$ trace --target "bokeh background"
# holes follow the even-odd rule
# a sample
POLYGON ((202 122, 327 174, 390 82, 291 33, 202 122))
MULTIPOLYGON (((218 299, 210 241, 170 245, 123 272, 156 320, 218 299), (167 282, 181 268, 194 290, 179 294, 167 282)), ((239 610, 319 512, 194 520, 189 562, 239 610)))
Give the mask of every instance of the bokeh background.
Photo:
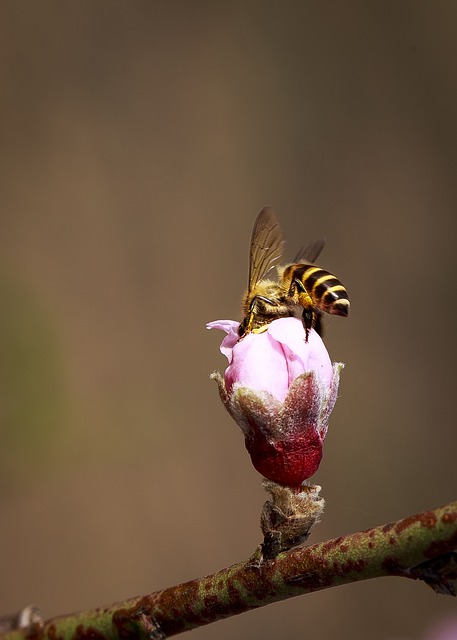
MULTIPOLYGON (((352 317, 327 319, 327 345, 333 359, 347 362, 320 469, 314 480, 322 485, 327 504, 325 517, 310 539, 315 542, 396 519, 456 499, 455 356, 457 161, 457 4, 451 1, 207 2, 1 0, 0 5, 1 134, 0 177, 0 600, 3 614, 33 602, 41 605, 45 617, 116 601, 204 575, 247 557, 261 539, 257 521, 265 496, 245 450, 240 432, 224 411, 208 373, 226 364, 218 349, 222 335, 204 330, 207 320, 239 317, 240 297, 246 282, 249 237, 255 215, 266 203, 275 207, 288 240, 289 258, 303 243, 324 235, 328 241, 320 263, 344 280, 352 299, 352 317)), ((439 597, 422 584, 392 578, 369 581, 290 600, 194 631, 193 638, 283 638, 420 640, 429 626, 456 612, 455 599, 439 597)))

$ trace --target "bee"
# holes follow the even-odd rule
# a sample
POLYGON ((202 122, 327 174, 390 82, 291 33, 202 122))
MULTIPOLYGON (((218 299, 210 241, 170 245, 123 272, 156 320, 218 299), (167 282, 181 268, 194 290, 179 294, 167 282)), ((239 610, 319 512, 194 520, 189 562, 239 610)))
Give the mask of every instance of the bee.
POLYGON ((322 334, 321 317, 323 312, 344 316, 348 316, 350 304, 346 288, 334 275, 314 264, 325 244, 324 240, 315 241, 302 248, 295 257, 293 263, 285 266, 279 265, 282 257, 284 242, 283 235, 273 210, 266 206, 258 215, 255 221, 251 238, 249 261, 248 287, 242 302, 242 306, 244 317, 239 327, 239 334, 241 338, 250 332, 261 333, 267 330, 269 323, 276 319, 284 317, 296 317, 302 319, 307 343, 311 328, 315 328, 318 333, 322 334), (265 277, 276 266, 279 280, 275 281, 265 277))

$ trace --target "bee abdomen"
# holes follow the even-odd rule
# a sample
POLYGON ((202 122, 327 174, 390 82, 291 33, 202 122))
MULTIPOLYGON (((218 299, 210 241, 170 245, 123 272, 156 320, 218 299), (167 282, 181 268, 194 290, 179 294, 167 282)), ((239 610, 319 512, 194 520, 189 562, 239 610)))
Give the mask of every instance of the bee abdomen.
POLYGON ((347 291, 343 284, 331 273, 313 265, 308 266, 304 265, 296 269, 295 274, 302 282, 317 308, 329 313, 343 316, 347 316, 349 312, 350 304, 347 291))

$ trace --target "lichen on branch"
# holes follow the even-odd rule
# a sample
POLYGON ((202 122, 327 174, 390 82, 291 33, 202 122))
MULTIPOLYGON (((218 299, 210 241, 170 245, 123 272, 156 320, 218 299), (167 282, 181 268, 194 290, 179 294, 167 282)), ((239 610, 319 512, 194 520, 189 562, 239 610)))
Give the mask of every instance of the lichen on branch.
POLYGON ((295 548, 269 560, 263 557, 261 547, 247 560, 211 575, 130 600, 90 611, 54 618, 42 623, 34 622, 27 628, 6 633, 0 636, 4 640, 158 640, 272 603, 308 593, 336 586, 378 577, 397 576, 423 581, 438 593, 457 595, 457 501, 439 508, 414 515, 401 520, 306 547, 295 548))

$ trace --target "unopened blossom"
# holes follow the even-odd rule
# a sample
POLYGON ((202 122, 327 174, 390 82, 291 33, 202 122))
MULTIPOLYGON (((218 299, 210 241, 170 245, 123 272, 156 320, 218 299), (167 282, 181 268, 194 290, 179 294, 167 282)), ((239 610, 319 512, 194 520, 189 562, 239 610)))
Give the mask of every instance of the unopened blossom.
POLYGON ((223 378, 219 373, 212 374, 218 384, 221 398, 227 410, 243 431, 246 447, 256 470, 271 481, 298 489, 304 481, 316 472, 322 457, 322 446, 327 430, 329 416, 336 401, 341 364, 332 364, 321 338, 314 330, 310 331, 308 341, 301 321, 293 317, 276 319, 269 324, 267 330, 261 333, 249 333, 240 339, 238 333, 239 322, 227 320, 211 322, 206 327, 221 329, 227 333, 219 349, 230 361, 223 378))

